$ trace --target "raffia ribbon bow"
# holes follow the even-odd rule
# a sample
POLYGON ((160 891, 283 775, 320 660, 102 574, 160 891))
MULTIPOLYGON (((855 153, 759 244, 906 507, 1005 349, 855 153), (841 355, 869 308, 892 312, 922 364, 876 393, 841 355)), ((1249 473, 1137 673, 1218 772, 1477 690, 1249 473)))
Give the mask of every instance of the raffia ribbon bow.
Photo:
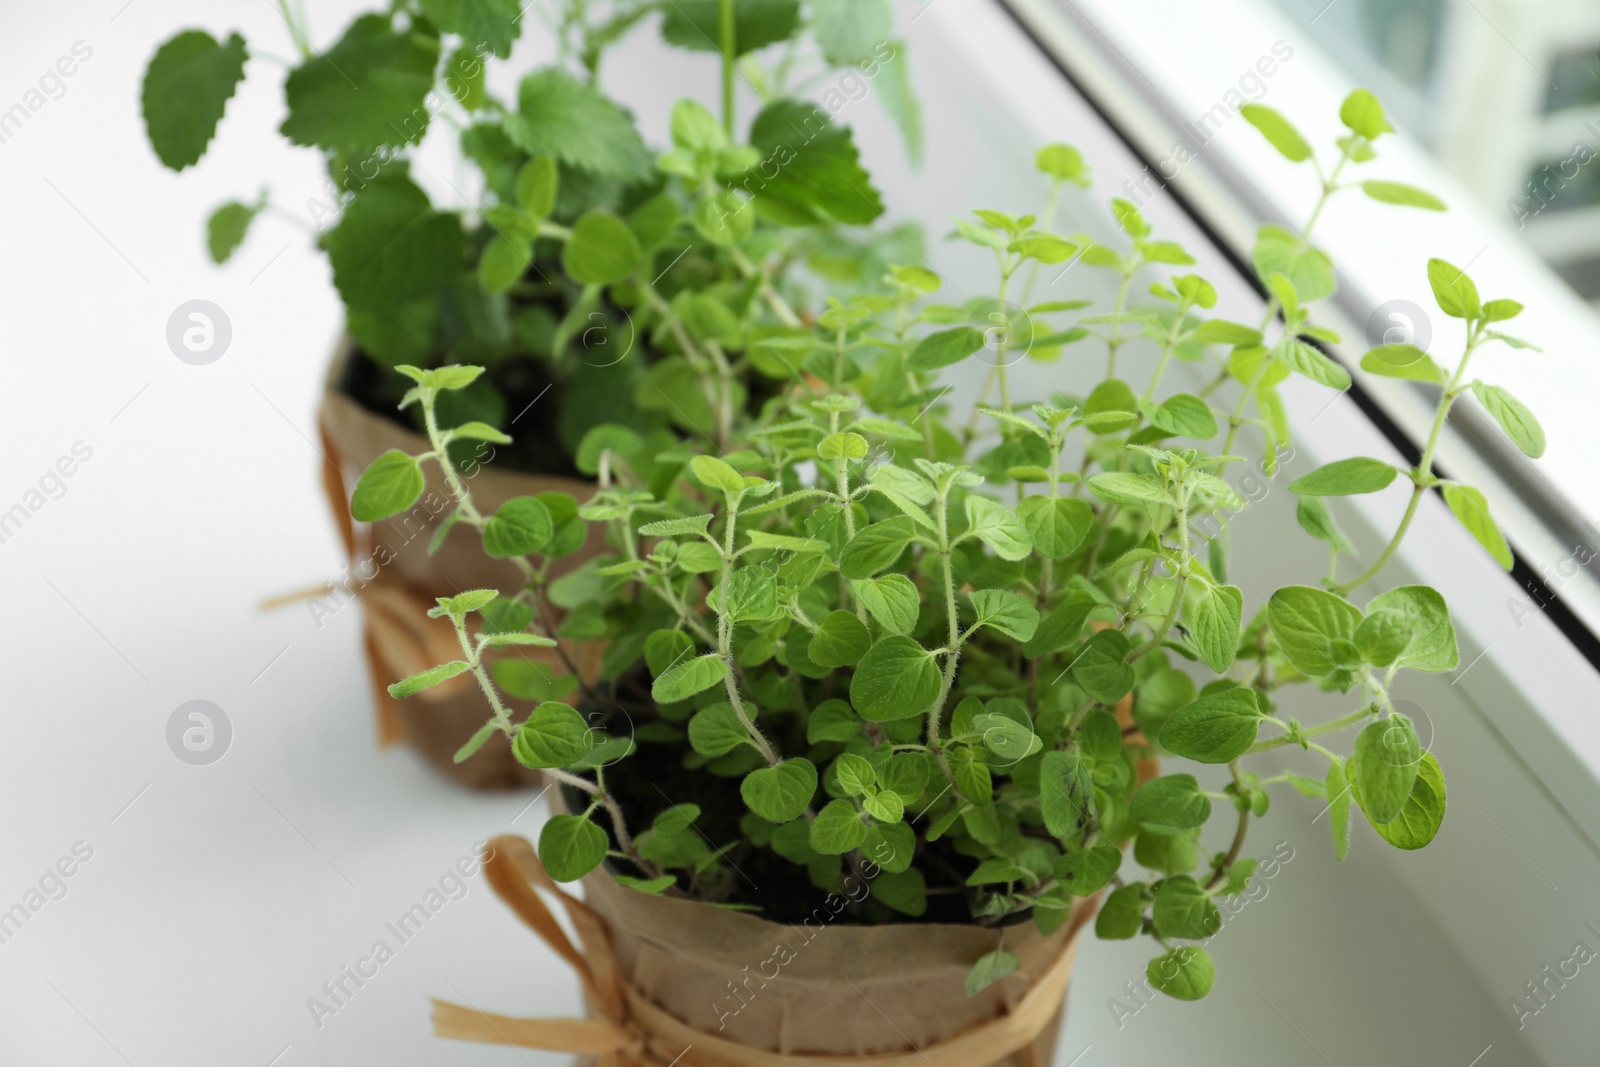
POLYGON ((530 842, 516 835, 491 838, 484 850, 484 871, 493 889, 540 937, 575 969, 582 983, 593 1018, 513 1018, 433 999, 435 1036, 597 1056, 600 1067, 854 1067, 980 1067, 1030 1047, 1061 1007, 1076 952, 1077 937, 1069 937, 1058 956, 1008 1013, 929 1046, 899 1052, 853 1055, 779 1053, 744 1045, 693 1028, 656 1006, 628 984, 622 973, 604 920, 584 903, 561 889, 545 872, 530 842), (582 950, 573 945, 536 890, 540 887, 557 896, 583 944, 582 950))

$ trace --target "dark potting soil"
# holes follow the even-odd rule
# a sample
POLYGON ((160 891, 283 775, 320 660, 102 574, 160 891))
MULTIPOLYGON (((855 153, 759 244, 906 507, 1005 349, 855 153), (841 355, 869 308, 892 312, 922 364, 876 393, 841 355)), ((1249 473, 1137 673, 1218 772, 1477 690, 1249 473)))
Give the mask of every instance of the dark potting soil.
MULTIPOLYGON (((747 809, 740 793, 741 776, 723 777, 701 768, 685 768, 684 757, 693 753, 686 741, 643 744, 632 754, 607 768, 606 785, 623 809, 629 829, 635 834, 650 826, 657 814, 681 802, 698 805, 702 812, 694 824, 714 849, 741 840, 740 822, 747 809)), ((812 885, 805 868, 792 863, 769 849, 744 842, 725 856, 736 869, 718 903, 754 906, 761 918, 783 923, 798 923, 822 906, 829 893, 812 885)), ((977 862, 953 850, 948 837, 932 843, 919 840, 914 865, 922 871, 929 891, 927 912, 918 919, 892 911, 867 897, 859 904, 849 904, 839 916, 839 921, 858 923, 942 923, 971 925, 971 892, 963 885, 977 862)), ((582 811, 588 799, 570 787, 562 787, 568 810, 582 811)), ((645 873, 626 861, 607 861, 613 872, 644 878, 645 873)), ((609 833, 613 850, 618 847, 608 818, 597 812, 593 820, 609 833)), ((630 717, 636 726, 651 720, 630 700, 630 717)), ((619 733, 626 729, 619 714, 611 731, 619 733)), ((631 694, 649 690, 623 682, 631 694)), ((687 884, 680 875, 680 889, 687 884)))
MULTIPOLYGON (((493 423, 515 418, 536 402, 544 406, 546 415, 560 409, 562 385, 552 377, 545 362, 532 358, 510 357, 487 369, 480 381, 495 389, 504 402, 505 419, 483 418, 484 413, 466 412, 461 420, 476 418, 493 423)), ((352 352, 338 387, 369 410, 410 430, 421 432, 415 408, 399 411, 399 404, 411 382, 357 347, 352 352)), ((528 473, 584 479, 559 435, 556 418, 544 417, 517 420, 512 444, 495 446, 495 462, 528 473)))

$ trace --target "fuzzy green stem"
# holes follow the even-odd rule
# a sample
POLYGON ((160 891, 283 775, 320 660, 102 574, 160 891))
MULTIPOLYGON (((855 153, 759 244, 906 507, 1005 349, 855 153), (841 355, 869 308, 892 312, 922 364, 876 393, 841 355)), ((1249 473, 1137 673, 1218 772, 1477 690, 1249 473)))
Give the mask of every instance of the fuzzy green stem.
POLYGON ((737 45, 734 0, 719 0, 720 51, 722 60, 721 79, 722 103, 724 127, 729 137, 733 138, 735 131, 734 95, 735 54, 737 45))
POLYGON ((1471 331, 1460 363, 1441 397, 1424 450, 1412 475, 1414 484, 1406 509, 1394 534, 1374 563, 1355 578, 1332 587, 1334 592, 1345 594, 1377 576, 1384 568, 1398 549, 1406 535, 1427 489, 1436 480, 1432 470, 1433 460, 1450 410, 1455 400, 1463 390, 1461 384, 1471 357, 1480 339, 1481 328, 1471 331))

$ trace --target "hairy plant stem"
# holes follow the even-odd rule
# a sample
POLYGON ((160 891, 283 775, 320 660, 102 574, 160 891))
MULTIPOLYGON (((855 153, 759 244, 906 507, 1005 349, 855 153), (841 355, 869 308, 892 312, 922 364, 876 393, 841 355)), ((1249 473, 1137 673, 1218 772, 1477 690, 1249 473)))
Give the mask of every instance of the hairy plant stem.
POLYGON ((948 628, 948 639, 939 695, 928 712, 927 745, 935 755, 950 786, 957 796, 962 795, 940 741, 940 731, 943 709, 953 685, 959 659, 961 644, 951 557, 952 548, 948 533, 948 486, 943 486, 939 492, 937 513, 939 546, 945 594, 948 628))
POLYGON ((1283 746, 1341 730, 1357 724, 1370 717, 1374 712, 1374 706, 1369 704, 1361 709, 1317 726, 1299 730, 1295 735, 1288 734, 1255 743, 1246 750, 1245 755, 1251 755, 1275 749, 1283 746))
POLYGON ((1243 806, 1240 810, 1235 834, 1229 849, 1221 865, 1206 882, 1204 887, 1208 892, 1227 879, 1228 868, 1238 859, 1243 847, 1250 821, 1251 811, 1247 783, 1238 758, 1234 758, 1229 765, 1238 795, 1243 802, 1243 806))
POLYGON ((1182 326, 1190 304, 1186 301, 1180 305, 1160 354, 1150 382, 1141 398, 1142 404, 1150 402, 1164 374, 1170 359, 1177 345, 1180 327, 1182 326))
POLYGON ((1188 557, 1190 540, 1187 523, 1187 495, 1182 495, 1178 501, 1176 517, 1180 546, 1185 562, 1180 566, 1169 609, 1149 642, 1130 652, 1126 660, 1130 664, 1160 647, 1176 621, 1183 607, 1183 599, 1189 579, 1188 557))
POLYGON ((724 677, 725 689, 734 712, 749 736, 770 766, 781 762, 768 740, 751 719, 740 696, 737 681, 737 669, 732 652, 733 624, 729 610, 728 598, 731 585, 737 521, 737 497, 729 497, 720 580, 718 588, 717 650, 726 666, 724 677))
MULTIPOLYGON (((1108 354, 1107 379, 1115 378, 1116 361, 1119 349, 1124 340, 1121 335, 1121 322, 1112 322, 1107 341, 1108 354)), ((1123 314, 1129 288, 1134 275, 1142 264, 1142 256, 1132 270, 1123 274, 1115 298, 1112 315, 1119 316, 1123 314)))
MULTIPOLYGON (((421 398, 427 436, 462 520, 481 530, 485 523, 448 455, 448 441, 438 428, 432 393, 426 390, 421 398)), ((555 768, 546 768, 543 774, 595 796, 606 809, 619 844, 632 862, 654 877, 660 874, 659 869, 639 855, 634 848, 621 807, 604 788, 602 770, 596 767, 597 784, 555 768)), ((480 649, 473 647, 463 622, 452 619, 458 641, 470 666, 470 672, 493 711, 496 727, 509 738, 514 738, 516 731, 510 713, 483 664, 480 649)), ((558 638, 541 590, 530 586, 530 594, 542 628, 555 645, 555 649, 564 666, 578 682, 581 693, 594 704, 603 703, 589 687, 558 638)), ((525 556, 511 557, 526 577, 533 578, 539 573, 525 556)))
POLYGON ((1332 587, 1334 592, 1345 594, 1373 579, 1382 571, 1403 542, 1426 490, 1437 482, 1432 469, 1434 457, 1450 410, 1455 400, 1464 390, 1461 384, 1471 357, 1481 338, 1484 327, 1480 325, 1470 331, 1463 355, 1455 372, 1442 394, 1423 453, 1412 473, 1413 489, 1400 522, 1394 534, 1374 563, 1355 578, 1332 587))
POLYGON ((735 100, 734 67, 737 44, 736 39, 735 7, 734 0, 719 0, 719 29, 721 61, 721 87, 724 129, 731 140, 735 134, 735 100))
MULTIPOLYGON (((1273 350, 1269 349, 1252 375, 1229 418, 1229 428, 1221 453, 1229 455, 1239 429, 1244 423, 1243 412, 1274 360, 1273 350)), ((1338 176, 1350 158, 1350 141, 1341 150, 1340 156, 1328 178, 1323 181, 1320 196, 1300 237, 1309 244, 1310 234, 1331 196, 1337 189, 1338 176)), ((1277 314, 1280 304, 1275 294, 1269 299, 1260 329, 1264 333, 1277 314)), ((1225 381, 1228 373, 1225 368, 1219 378, 1225 381)))

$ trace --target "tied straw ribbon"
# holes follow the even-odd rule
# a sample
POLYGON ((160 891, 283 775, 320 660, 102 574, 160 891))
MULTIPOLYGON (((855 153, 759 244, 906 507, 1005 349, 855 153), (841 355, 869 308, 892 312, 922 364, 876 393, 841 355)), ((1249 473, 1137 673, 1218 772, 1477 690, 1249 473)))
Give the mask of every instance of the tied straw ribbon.
POLYGON ((492 838, 484 849, 484 872, 493 889, 535 933, 572 966, 581 980, 593 1018, 517 1018, 493 1014, 434 999, 432 1019, 437 1037, 597 1056, 599 1067, 667 1067, 678 1062, 688 1067, 983 1067, 1018 1052, 1032 1053, 1034 1042, 1060 1011, 1076 953, 1078 927, 1089 912, 1077 917, 1059 954, 1008 1013, 922 1048, 899 1052, 853 1055, 779 1053, 744 1045, 695 1029, 662 1010, 629 985, 624 978, 604 920, 586 904, 562 890, 544 870, 531 843, 518 835, 492 838), (583 948, 574 946, 538 893, 540 887, 556 895, 577 932, 583 948))

